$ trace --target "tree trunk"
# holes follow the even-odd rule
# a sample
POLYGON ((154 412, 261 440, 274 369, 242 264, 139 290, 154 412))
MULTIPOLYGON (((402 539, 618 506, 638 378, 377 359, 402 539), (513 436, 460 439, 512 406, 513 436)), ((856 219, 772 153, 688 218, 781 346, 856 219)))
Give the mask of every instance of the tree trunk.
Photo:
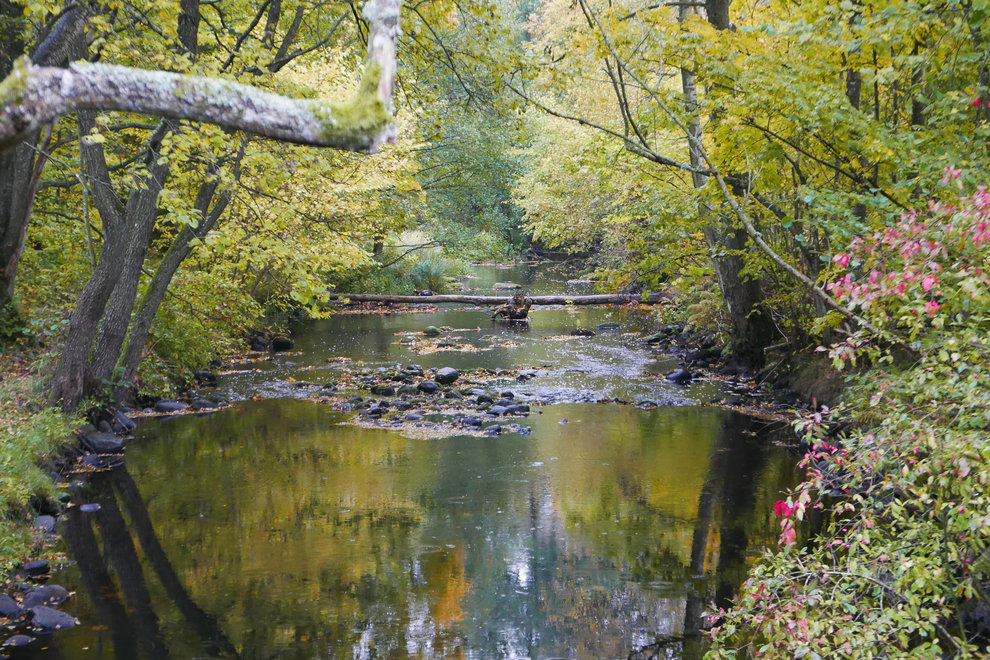
MULTIPOLYGON (((229 203, 231 196, 230 191, 224 191, 212 210, 204 216, 197 228, 185 227, 176 238, 157 268, 142 298, 130 330, 119 364, 122 376, 121 383, 115 394, 115 400, 122 401, 133 384, 154 319, 170 284, 180 265, 191 252, 193 239, 200 239, 206 236, 216 223, 229 203)), ((216 187, 215 182, 208 194, 211 198, 216 187)), ((203 196, 203 188, 199 193, 203 196)))
MULTIPOLYGON (((730 324, 730 362, 746 369, 755 370, 762 367, 765 359, 763 349, 770 344, 776 333, 773 323, 763 305, 763 294, 757 279, 743 277, 744 260, 742 256, 747 250, 747 234, 743 229, 733 227, 730 218, 719 216, 715 210, 703 205, 699 210, 702 217, 709 216, 709 224, 703 231, 730 324)), ((687 128, 694 139, 689 139, 690 163, 700 170, 703 162, 698 146, 701 142, 702 130, 696 114, 699 106, 694 72, 682 67, 682 87, 688 112, 693 116, 687 128)), ((718 29, 729 29, 729 0, 709 0, 707 7, 709 22, 718 29)), ((695 188, 701 188, 708 178, 699 172, 692 172, 692 180, 695 188)), ((680 20, 686 18, 686 7, 680 7, 680 20)))
MULTIPOLYGON (((33 147, 38 143, 39 131, 30 131, 12 148, 0 152, 0 338, 7 333, 16 334, 20 327, 20 319, 13 302, 14 286, 17 269, 24 245, 34 199, 44 160, 33 147)), ((35 51, 33 62, 39 65, 57 65, 66 61, 70 50, 81 38, 89 15, 88 10, 79 5, 67 11, 56 23, 35 51)), ((14 59, 25 50, 19 23, 23 20, 20 5, 3 3, 0 12, 0 23, 4 28, 0 38, 0 77, 7 78, 14 66, 14 59)))
MULTIPOLYGON (((352 302, 411 303, 460 303, 485 306, 490 305, 504 305, 512 302, 512 297, 494 296, 449 295, 416 296, 349 293, 330 294, 329 299, 346 300, 352 302)), ((598 305, 635 303, 656 304, 673 299, 673 295, 669 293, 642 294, 612 294, 573 296, 559 295, 531 296, 526 298, 534 305, 598 305)))

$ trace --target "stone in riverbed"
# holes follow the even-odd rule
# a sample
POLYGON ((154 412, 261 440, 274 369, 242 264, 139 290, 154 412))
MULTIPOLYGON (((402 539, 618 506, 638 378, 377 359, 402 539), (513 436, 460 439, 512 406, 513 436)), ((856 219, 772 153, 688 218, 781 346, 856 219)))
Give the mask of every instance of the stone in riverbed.
POLYGON ((190 406, 188 404, 171 400, 164 399, 156 403, 155 408, 155 412, 172 413, 189 410, 190 406))
POLYGON ((87 504, 82 504, 79 508, 80 511, 84 513, 94 513, 100 510, 101 506, 97 503, 85 503, 87 504))
POLYGON ((0 596, 0 615, 12 619, 19 618, 23 613, 22 608, 8 595, 4 594, 0 596))
POLYGON ((424 419, 423 415, 418 414, 414 413, 410 413, 405 416, 405 421, 410 422, 416 422, 420 421, 424 419))
POLYGON ((54 517, 50 515, 41 515, 36 518, 33 523, 33 528, 47 534, 53 534, 56 530, 56 521, 54 517))
POLYGON ((116 411, 113 416, 113 420, 111 424, 112 429, 116 432, 121 433, 132 431, 136 428, 136 423, 132 420, 122 411, 116 411))
POLYGON ((679 368, 666 375, 666 380, 673 383, 683 385, 689 383, 693 377, 692 373, 688 369, 679 368))
POLYGON ((196 411, 203 410, 212 410, 217 408, 217 405, 213 402, 209 400, 205 399, 198 399, 193 402, 192 406, 196 411))
POLYGON ((466 417, 461 420, 461 424, 464 426, 473 427, 480 427, 482 424, 482 420, 477 417, 466 417))
POLYGON ((492 415, 497 416, 504 415, 509 411, 505 406, 495 405, 490 407, 487 412, 492 415))
POLYGON ((497 424, 493 424, 485 428, 483 431, 486 436, 495 437, 500 435, 502 430, 501 426, 497 424))
POLYGON ((29 592, 25 597, 22 603, 23 609, 30 609, 40 606, 52 606, 57 605, 65 601, 69 596, 69 592, 63 587, 59 585, 51 584, 37 587, 29 592))
POLYGON ((440 386, 436 382, 430 381, 423 381, 417 385, 418 391, 428 394, 433 394, 440 390, 440 386))
POLYGON ((529 413, 531 407, 527 404, 515 404, 507 407, 509 414, 515 415, 529 413))
POLYGON ((108 454, 119 453, 123 451, 125 445, 125 441, 114 433, 96 432, 82 435, 82 444, 89 450, 97 454, 108 454))
POLYGON ((250 350, 257 352, 263 352, 268 350, 268 343, 266 339, 262 336, 259 335, 252 338, 250 344, 250 350))
POLYGON ((27 562, 22 567, 22 571, 29 576, 38 576, 47 574, 50 570, 50 565, 48 561, 39 559, 27 562))
POLYGON ((423 330, 423 334, 428 337, 436 337, 440 335, 442 331, 435 326, 429 326, 423 330))
POLYGON ((396 392, 395 388, 390 386, 384 385, 373 385, 370 389, 370 393, 380 396, 394 396, 396 392))
POLYGON ((449 385, 455 382, 459 378, 460 374, 456 369, 449 367, 440 368, 436 373, 436 381, 442 385, 449 385))
POLYGON ((3 647, 20 647, 25 646, 33 642, 34 638, 20 633, 9 638, 3 642, 3 647))
POLYGON ((34 616, 32 622, 35 632, 42 634, 49 634, 74 627, 78 625, 78 621, 70 615, 46 606, 37 606, 30 610, 34 616))
POLYGON ((294 343, 292 339, 283 335, 278 335, 273 338, 271 343, 273 351, 278 352, 291 351, 294 347, 294 343))

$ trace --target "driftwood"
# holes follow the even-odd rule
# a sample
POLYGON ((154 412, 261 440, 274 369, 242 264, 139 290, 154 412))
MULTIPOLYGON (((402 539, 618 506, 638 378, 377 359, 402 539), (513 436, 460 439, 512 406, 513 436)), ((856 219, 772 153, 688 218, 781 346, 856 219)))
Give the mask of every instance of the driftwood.
MULTIPOLYGON (((505 296, 438 295, 416 296, 367 294, 353 293, 336 293, 329 295, 331 299, 359 302, 403 303, 427 303, 431 304, 448 303, 458 303, 485 306, 501 306, 512 302, 511 297, 505 296)), ((598 305, 634 303, 655 304, 672 299, 671 293, 653 293, 651 294, 612 294, 568 296, 568 295, 527 296, 532 305, 598 305)))
POLYGON ((527 318, 530 309, 533 303, 532 299, 527 296, 525 292, 518 292, 512 297, 511 301, 495 309, 492 315, 492 319, 497 319, 504 316, 507 320, 514 321, 523 320, 527 318))

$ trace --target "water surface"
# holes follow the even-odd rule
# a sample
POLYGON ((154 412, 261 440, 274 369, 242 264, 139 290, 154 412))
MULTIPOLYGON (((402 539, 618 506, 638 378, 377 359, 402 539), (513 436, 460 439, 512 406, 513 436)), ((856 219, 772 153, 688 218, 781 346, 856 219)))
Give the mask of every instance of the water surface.
MULTIPOLYGON (((539 366, 540 377, 510 387, 523 399, 553 398, 564 403, 538 406, 525 422, 532 434, 414 440, 388 430, 348 425, 348 416, 299 397, 246 401, 208 416, 145 420, 127 449, 126 467, 98 475, 74 492, 75 501, 101 504, 96 514, 70 509, 61 524, 66 548, 76 563, 56 576, 77 594, 64 605, 82 625, 37 643, 25 658, 552 658, 699 657, 704 649, 696 628, 710 603, 728 598, 741 582, 748 564, 780 532, 771 510, 779 490, 793 482, 792 456, 772 443, 782 428, 733 413, 692 404, 696 390, 674 388, 657 377, 663 363, 627 331, 637 322, 612 309, 540 310, 516 347, 481 353, 410 356, 395 334, 432 324, 466 329, 482 325, 485 310, 454 310, 428 314, 337 318, 309 323, 296 331, 298 353, 223 378, 221 390, 242 400, 253 392, 298 393, 292 384, 326 367, 327 357, 347 355, 371 365, 416 362, 425 366, 539 366), (592 327, 613 319, 623 326, 588 339, 561 341, 544 339, 572 327, 592 327), (672 405, 646 410, 630 405, 581 402, 607 396, 647 396, 672 405)), ((479 332, 512 332, 489 325, 479 332)))

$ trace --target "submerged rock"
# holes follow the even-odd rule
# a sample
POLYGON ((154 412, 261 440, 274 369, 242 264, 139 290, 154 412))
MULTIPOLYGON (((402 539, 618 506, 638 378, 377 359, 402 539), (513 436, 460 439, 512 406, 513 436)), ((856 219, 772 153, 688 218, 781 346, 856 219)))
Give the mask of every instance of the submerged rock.
POLYGON ((278 352, 291 351, 294 347, 294 343, 292 339, 284 335, 280 335, 273 338, 271 344, 273 351, 278 352))
POLYGON ((687 369, 679 368, 666 375, 666 380, 673 383, 682 385, 690 382, 693 377, 692 373, 687 369))
POLYGON ((75 618, 68 614, 46 606, 37 606, 30 610, 34 616, 32 622, 34 630, 41 634, 49 634, 63 630, 69 629, 79 624, 75 618))
POLYGON ((21 634, 14 635, 3 642, 3 646, 8 647, 20 647, 25 646, 35 641, 33 637, 21 634))

